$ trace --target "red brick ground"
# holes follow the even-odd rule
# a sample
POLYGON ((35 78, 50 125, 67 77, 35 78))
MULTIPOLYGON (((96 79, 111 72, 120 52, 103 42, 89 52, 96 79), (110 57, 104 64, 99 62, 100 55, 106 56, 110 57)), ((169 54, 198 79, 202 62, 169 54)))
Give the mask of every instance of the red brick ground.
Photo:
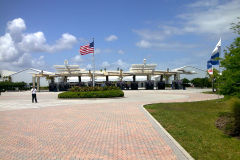
POLYGON ((141 111, 136 111, 136 104, 115 104, 96 104, 55 107, 51 107, 39 109, 30 109, 11 111, 6 111, 0 112, 0 158, 8 160, 13 159, 120 159, 174 159, 176 158, 171 149, 161 138, 141 111))

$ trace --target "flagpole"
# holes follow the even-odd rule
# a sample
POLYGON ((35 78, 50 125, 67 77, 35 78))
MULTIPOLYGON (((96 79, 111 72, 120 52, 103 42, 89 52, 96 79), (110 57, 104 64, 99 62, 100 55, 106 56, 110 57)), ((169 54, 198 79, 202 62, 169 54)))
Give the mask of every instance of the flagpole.
POLYGON ((214 92, 214 75, 213 64, 212 67, 212 92, 214 92))
MULTIPOLYGON (((217 92, 218 96, 218 100, 219 98, 219 87, 220 73, 220 66, 221 52, 221 44, 219 47, 219 73, 218 78, 219 76, 218 83, 218 94, 217 92)), ((221 42, 221 38, 220 36, 220 40, 221 42)))
MULTIPOLYGON (((95 64, 94 51, 93 54, 93 87, 95 87, 95 64)), ((94 42, 94 37, 93 39, 93 44, 94 42)), ((95 46, 93 47, 95 48, 95 46)), ((94 43, 94 45, 95 45, 95 44, 94 43)), ((96 49, 94 49, 94 50, 95 50, 96 49)))

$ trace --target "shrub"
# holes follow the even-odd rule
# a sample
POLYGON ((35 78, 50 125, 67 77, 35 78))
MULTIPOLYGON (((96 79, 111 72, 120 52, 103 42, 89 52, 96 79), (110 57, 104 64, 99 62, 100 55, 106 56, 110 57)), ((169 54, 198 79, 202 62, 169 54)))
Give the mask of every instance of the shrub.
POLYGON ((196 87, 202 87, 200 88, 207 87, 211 87, 211 83, 209 79, 210 78, 204 77, 206 78, 193 78, 195 79, 191 80, 192 84, 196 87))
POLYGON ((233 99, 232 99, 230 104, 232 108, 233 112, 234 120, 234 133, 236 136, 240 136, 240 99, 236 98, 235 98, 233 99))
POLYGON ((28 89, 27 86, 28 85, 24 82, 10 82, 6 81, 4 82, 0 82, 0 91, 9 90, 15 90, 17 88, 20 90, 24 90, 28 89))
POLYGON ((111 86, 99 87, 98 86, 92 87, 83 87, 75 86, 71 88, 70 91, 73 92, 84 92, 95 91, 99 91, 114 90, 119 90, 121 89, 115 86, 111 86))
POLYGON ((94 91, 86 91, 88 92, 84 91, 84 92, 69 91, 58 94, 58 98, 102 98, 119 97, 123 97, 124 95, 123 91, 119 89, 117 90, 110 90, 94 91))

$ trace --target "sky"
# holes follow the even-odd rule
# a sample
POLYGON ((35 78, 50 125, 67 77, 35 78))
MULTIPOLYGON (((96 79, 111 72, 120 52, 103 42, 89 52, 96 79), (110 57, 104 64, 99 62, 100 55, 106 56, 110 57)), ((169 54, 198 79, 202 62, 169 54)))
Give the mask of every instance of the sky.
POLYGON ((50 71, 55 71, 53 65, 60 65, 64 64, 64 60, 68 60, 68 64, 77 64, 82 68, 87 70, 92 69, 92 54, 81 56, 79 53, 79 47, 93 41, 93 37, 95 44, 95 57, 96 69, 107 69, 115 70, 119 67, 125 71, 131 67, 131 64, 142 64, 145 57, 148 63, 154 63, 158 65, 156 69, 165 70, 168 68, 172 69, 184 66, 189 65, 203 69, 206 69, 206 63, 220 38, 222 39, 222 50, 229 46, 237 35, 233 33, 230 28, 232 23, 237 21, 237 17, 240 17, 240 0, 203 0, 199 1, 187 0, 95 0, 88 1, 82 0, 0 0, 0 69, 5 69, 15 71, 27 68, 33 68, 50 71))

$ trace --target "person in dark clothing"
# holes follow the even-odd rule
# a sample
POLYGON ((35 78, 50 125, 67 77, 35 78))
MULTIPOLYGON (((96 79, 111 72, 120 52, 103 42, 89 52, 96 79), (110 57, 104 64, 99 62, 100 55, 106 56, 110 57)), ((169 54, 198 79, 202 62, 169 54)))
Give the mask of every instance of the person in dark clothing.
POLYGON ((37 90, 34 86, 31 90, 32 94, 32 103, 34 103, 34 98, 36 103, 37 103, 37 99, 36 94, 37 90))

